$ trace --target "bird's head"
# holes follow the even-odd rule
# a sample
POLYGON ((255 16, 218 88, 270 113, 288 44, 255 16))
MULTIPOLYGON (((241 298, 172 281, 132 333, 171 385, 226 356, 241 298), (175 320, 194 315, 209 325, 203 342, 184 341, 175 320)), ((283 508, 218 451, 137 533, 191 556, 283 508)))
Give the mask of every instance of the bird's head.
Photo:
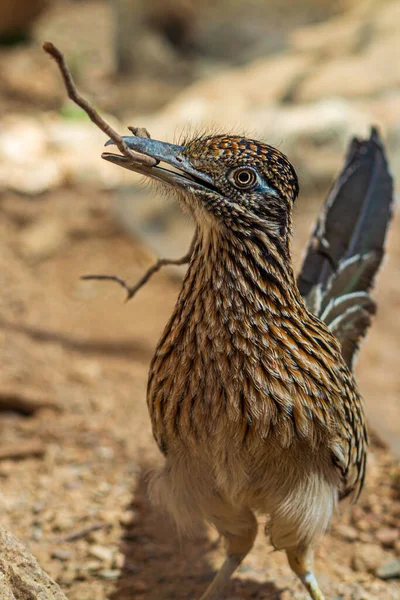
POLYGON ((153 167, 139 166, 125 157, 107 152, 102 155, 104 159, 163 183, 175 192, 183 204, 194 216, 200 227, 204 222, 217 224, 221 223, 230 228, 246 227, 256 223, 277 236, 288 234, 292 205, 298 193, 298 180, 294 169, 286 157, 273 147, 258 141, 236 136, 218 135, 197 138, 181 146, 138 136, 128 136, 123 139, 130 149, 153 158, 157 161, 153 167))

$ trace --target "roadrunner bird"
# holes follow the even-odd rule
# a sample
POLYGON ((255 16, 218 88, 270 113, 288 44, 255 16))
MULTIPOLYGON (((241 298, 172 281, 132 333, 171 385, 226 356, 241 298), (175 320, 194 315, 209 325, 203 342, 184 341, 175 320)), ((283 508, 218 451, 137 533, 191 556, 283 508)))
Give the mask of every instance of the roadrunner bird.
POLYGON ((182 529, 190 529, 198 516, 214 525, 225 541, 227 558, 201 600, 218 600, 231 575, 252 547, 257 529, 255 513, 269 516, 268 534, 274 547, 286 551, 290 567, 300 578, 313 600, 324 599, 313 571, 313 549, 327 527, 338 500, 350 494, 357 499, 365 476, 367 436, 363 407, 351 369, 355 351, 376 309, 369 292, 383 255, 384 240, 391 213, 392 183, 379 135, 374 129, 369 140, 352 142, 343 171, 334 185, 313 235, 296 285, 290 253, 293 205, 299 190, 296 172, 281 152, 259 141, 228 135, 200 137, 180 146, 135 136, 123 138, 130 148, 157 160, 154 167, 137 165, 122 156, 105 152, 104 159, 148 176, 175 192, 183 208, 193 216, 197 226, 190 263, 175 307, 151 363, 148 386, 148 404, 155 439, 165 458, 165 467, 152 478, 151 495, 168 510, 182 529))

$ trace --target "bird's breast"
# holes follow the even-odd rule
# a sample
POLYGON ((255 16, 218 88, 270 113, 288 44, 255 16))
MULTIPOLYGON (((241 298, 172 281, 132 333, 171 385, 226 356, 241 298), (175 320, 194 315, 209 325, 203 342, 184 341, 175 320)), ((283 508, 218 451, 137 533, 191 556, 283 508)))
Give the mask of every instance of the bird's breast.
POLYGON ((231 307, 228 312, 223 300, 205 298, 203 294, 191 303, 187 302, 174 314, 159 344, 151 365, 148 390, 148 402, 155 437, 164 451, 175 441, 194 447, 212 442, 217 449, 222 439, 234 446, 258 444, 274 434, 283 446, 289 445, 295 430, 304 431, 309 427, 307 410, 298 407, 322 392, 316 388, 315 379, 298 369, 299 359, 308 360, 297 347, 297 364, 287 348, 294 345, 288 337, 286 347, 276 319, 272 322, 265 307, 253 314, 248 307, 245 311, 232 296, 229 300, 231 307))
POLYGON ((253 245, 246 255, 242 252, 234 254, 231 243, 226 242, 226 248, 210 236, 200 241, 183 283, 174 312, 158 345, 151 365, 148 388, 148 404, 155 436, 161 448, 167 448, 174 440, 187 445, 206 444, 213 440, 216 447, 222 437, 234 445, 262 444, 265 439, 274 437, 281 446, 287 447, 296 435, 313 442, 318 426, 328 428, 331 422, 330 409, 331 394, 341 394, 341 373, 330 366, 339 360, 339 351, 329 332, 319 330, 323 325, 316 324, 294 292, 294 282, 284 279, 278 268, 249 259, 250 252, 258 253, 258 246, 253 245), (326 339, 322 348, 317 335, 323 335, 326 339))

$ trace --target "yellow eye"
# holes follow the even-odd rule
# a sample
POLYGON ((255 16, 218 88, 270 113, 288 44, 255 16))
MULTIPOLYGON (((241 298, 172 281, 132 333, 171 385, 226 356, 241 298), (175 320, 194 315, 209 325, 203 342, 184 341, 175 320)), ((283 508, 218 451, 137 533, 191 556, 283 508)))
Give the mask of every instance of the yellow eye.
POLYGON ((247 189, 252 187, 256 184, 257 180, 257 176, 254 170, 250 168, 245 167, 241 167, 234 170, 231 174, 231 180, 233 184, 242 189, 247 189))

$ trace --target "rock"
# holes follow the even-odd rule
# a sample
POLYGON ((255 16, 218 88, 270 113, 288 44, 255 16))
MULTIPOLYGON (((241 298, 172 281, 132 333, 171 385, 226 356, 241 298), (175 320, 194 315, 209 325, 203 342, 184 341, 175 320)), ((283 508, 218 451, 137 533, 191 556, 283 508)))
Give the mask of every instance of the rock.
POLYGON ((95 558, 96 558, 104 562, 106 562, 111 563, 113 559, 114 553, 114 551, 104 546, 98 545, 94 545, 90 547, 89 554, 95 558))
MULTIPOLYGON (((74 121, 53 116, 44 116, 39 119, 24 115, 1 118, 0 135, 0 188, 11 189, 24 194, 36 195, 64 184, 89 184, 101 189, 112 189, 125 180, 132 181, 136 176, 123 169, 118 169, 102 160, 100 155, 107 137, 91 123, 79 119, 74 121)), ((121 131, 122 127, 113 117, 105 116, 112 126, 121 131)))
POLYGON ((20 164, 25 164, 27 160, 31 160, 39 157, 41 158, 45 152, 46 146, 46 135, 40 124, 35 120, 29 117, 13 117, 2 120, 2 126, 0 130, 0 156, 2 160, 8 160, 20 164))
POLYGON ((376 538, 383 546, 390 547, 394 547, 396 541, 398 540, 400 533, 398 529, 385 527, 380 529, 376 532, 376 538))
POLYGON ((394 578, 400 578, 400 560, 394 560, 386 563, 377 568, 375 572, 376 576, 384 580, 394 578))
POLYGON ((126 561, 126 557, 122 552, 118 552, 115 556, 113 562, 113 566, 117 569, 121 570, 124 566, 126 561))
POLYGON ((56 160, 44 158, 39 163, 33 164, 30 162, 25 165, 9 164, 1 163, 0 170, 0 188, 5 188, 25 194, 30 195, 37 195, 60 185, 63 179, 60 167, 56 160))
POLYGON ((353 527, 349 525, 341 524, 336 527, 336 530, 339 535, 346 540, 350 541, 354 541, 358 538, 358 534, 357 530, 353 527))
POLYGON ((356 543, 352 561, 352 566, 355 571, 365 571, 373 573, 384 563, 388 556, 380 546, 375 544, 360 544, 356 543))
MULTIPOLYGON (((107 137, 93 124, 83 119, 71 120, 65 119, 49 118, 44 121, 43 126, 46 133, 46 141, 48 145, 48 152, 52 151, 56 156, 64 181, 73 184, 79 184, 92 185, 98 188, 112 189, 125 180, 133 181, 128 170, 124 173, 125 169, 117 169, 112 165, 101 159, 101 154, 107 137)), ((117 131, 122 132, 122 126, 116 119, 109 115, 103 116, 117 131)))
POLYGON ((3 600, 31 600, 35 599, 46 600, 68 600, 59 587, 40 567, 36 560, 23 544, 4 528, 0 527, 0 598, 3 600))
POLYGON ((362 519, 357 520, 356 525, 357 529, 360 531, 364 532, 368 532, 371 528, 370 524, 367 520, 362 518, 362 519))
POLYGON ((397 34, 385 39, 381 39, 372 47, 367 49, 363 55, 348 55, 323 63, 315 69, 313 73, 300 84, 295 97, 296 101, 305 102, 314 101, 323 97, 336 97, 349 98, 361 96, 370 96, 397 87, 400 83, 400 64, 392 62, 391 57, 399 55, 400 51, 400 39, 397 34))
POLYGON ((319 54, 322 53, 327 57, 342 56, 352 52, 358 42, 360 35, 360 20, 352 18, 349 14, 334 17, 324 22, 297 29, 290 36, 291 45, 296 51, 319 54), (337 43, 339 38, 341 43, 337 43))
POLYGON ((137 518, 137 514, 135 511, 131 510, 126 510, 120 514, 119 520, 120 524, 124 526, 131 525, 137 518))
POLYGON ((98 576, 102 578, 103 579, 109 580, 113 580, 118 579, 122 572, 118 569, 103 569, 97 572, 98 576))
POLYGON ((373 543, 374 541, 374 537, 372 534, 365 532, 361 531, 358 536, 358 538, 361 542, 366 543, 373 543))
MULTIPOLYGON (((258 60, 244 67, 228 70, 211 78, 194 84, 180 94, 176 102, 184 111, 184 118, 193 123, 199 123, 209 120, 219 124, 230 117, 236 119, 240 114, 244 115, 250 111, 277 102, 287 94, 297 80, 307 72, 313 62, 313 58, 288 53, 267 59, 258 60), (230 97, 230 102, 225 101, 230 97)), ((174 111, 174 102, 171 107, 174 111)))
POLYGON ((52 551, 51 555, 53 559, 54 558, 63 562, 68 560, 72 557, 72 552, 69 550, 57 548, 56 548, 52 551))
POLYGON ((297 30, 291 36, 292 47, 298 52, 313 54, 320 57, 319 63, 312 74, 300 83, 295 100, 304 101, 314 101, 323 97, 339 96, 343 97, 366 96, 373 96, 380 92, 396 88, 400 80, 400 65, 393 63, 392 57, 398 55, 400 48, 397 25, 400 17, 400 2, 374 4, 362 3, 356 8, 322 23, 297 30))
POLYGON ((47 140, 45 132, 38 122, 29 117, 13 117, 2 120, 0 130, 0 186, 30 195, 38 194, 61 183, 62 179, 62 173, 57 161, 51 156, 46 155, 47 140))

